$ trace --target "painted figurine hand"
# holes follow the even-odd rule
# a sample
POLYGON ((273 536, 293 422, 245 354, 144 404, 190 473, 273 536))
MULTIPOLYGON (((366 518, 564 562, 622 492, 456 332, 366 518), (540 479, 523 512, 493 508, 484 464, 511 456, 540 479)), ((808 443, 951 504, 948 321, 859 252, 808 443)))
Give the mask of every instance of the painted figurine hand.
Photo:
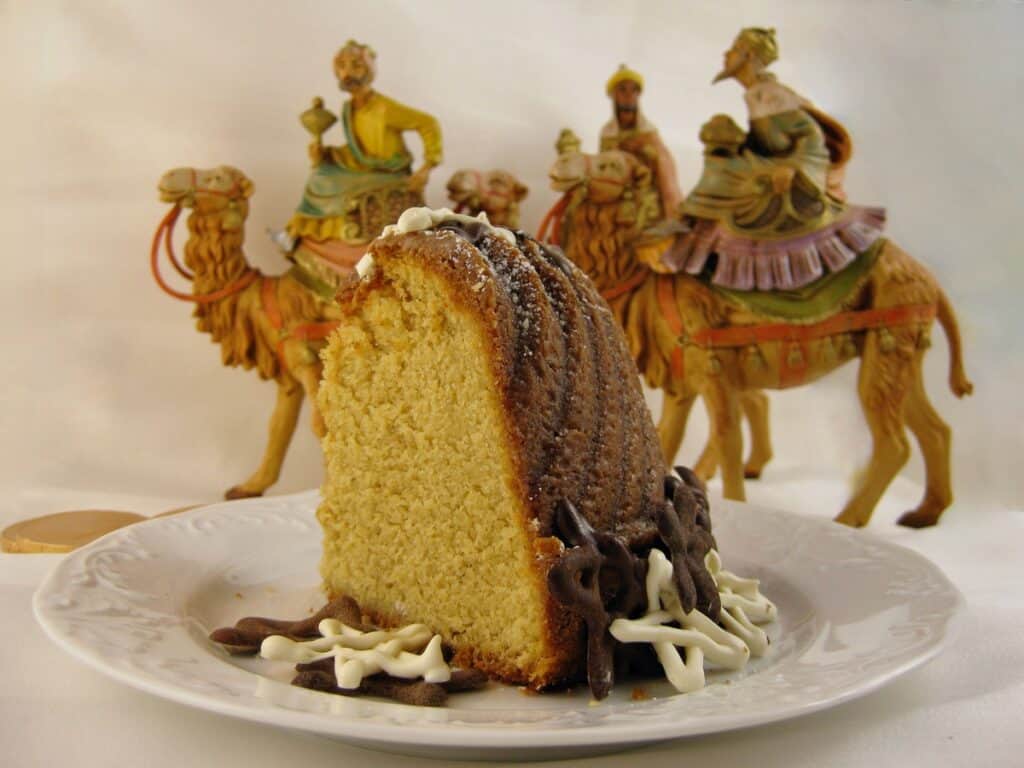
POLYGON ((425 164, 418 170, 410 175, 407 183, 409 188, 414 191, 420 192, 424 189, 429 178, 429 174, 433 167, 429 164, 425 164))
POLYGON ((310 143, 308 147, 308 155, 312 166, 315 167, 319 165, 324 161, 327 151, 319 139, 319 138, 310 143))

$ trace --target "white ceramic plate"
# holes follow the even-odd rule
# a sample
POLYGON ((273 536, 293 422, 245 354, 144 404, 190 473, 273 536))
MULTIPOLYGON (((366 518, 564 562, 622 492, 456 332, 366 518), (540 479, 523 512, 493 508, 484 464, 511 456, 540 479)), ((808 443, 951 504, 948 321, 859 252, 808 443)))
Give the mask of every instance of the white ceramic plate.
POLYGON ((868 693, 935 656, 946 641, 963 598, 935 565, 913 552, 836 524, 719 500, 713 506, 715 533, 727 569, 761 578, 763 591, 778 605, 780 619, 769 627, 771 651, 739 673, 712 672, 705 690, 678 696, 665 682, 643 683, 650 700, 632 701, 633 684, 620 685, 610 698, 592 707, 586 690, 538 695, 495 684, 480 692, 453 695, 447 708, 423 708, 374 699, 341 697, 292 687, 290 665, 230 657, 205 639, 209 631, 251 614, 298 619, 323 602, 317 591, 320 532, 314 516, 317 493, 232 502, 127 527, 65 557, 36 593, 33 607, 40 624, 61 647, 91 666, 127 684, 184 704, 261 723, 317 733, 363 746, 401 753, 454 758, 544 759, 615 751, 641 744, 762 724, 817 711, 868 693))

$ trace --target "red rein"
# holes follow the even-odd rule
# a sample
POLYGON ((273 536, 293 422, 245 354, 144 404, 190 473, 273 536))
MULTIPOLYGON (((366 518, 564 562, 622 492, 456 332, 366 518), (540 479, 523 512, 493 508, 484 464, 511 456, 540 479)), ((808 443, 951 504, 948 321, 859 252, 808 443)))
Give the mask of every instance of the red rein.
POLYGON ((176 204, 161 221, 154 234, 151 248, 150 261, 151 272, 158 286, 167 294, 177 299, 202 304, 211 303, 235 294, 249 286, 259 276, 257 271, 247 267, 246 272, 237 280, 221 289, 208 294, 196 295, 175 290, 167 283, 160 272, 159 264, 160 246, 162 239, 169 258, 176 271, 186 279, 192 280, 194 275, 181 265, 174 252, 172 241, 173 230, 182 208, 176 204))
POLYGON ((541 223, 536 236, 537 240, 544 242, 549 242, 555 245, 560 245, 560 233, 563 215, 568 204, 569 194, 565 193, 545 215, 541 223), (550 241, 546 240, 549 229, 550 231, 550 241))

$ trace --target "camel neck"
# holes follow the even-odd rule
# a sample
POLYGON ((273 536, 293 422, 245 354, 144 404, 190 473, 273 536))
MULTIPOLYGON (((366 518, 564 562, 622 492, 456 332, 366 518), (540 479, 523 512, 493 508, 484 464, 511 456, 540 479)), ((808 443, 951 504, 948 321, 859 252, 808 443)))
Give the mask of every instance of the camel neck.
POLYGON ((633 293, 639 286, 640 278, 649 273, 649 267, 633 258, 625 244, 629 238, 618 219, 620 203, 596 203, 585 200, 568 212, 570 232, 574 233, 566 247, 566 255, 590 277, 602 295, 609 295, 618 300, 633 293), (601 243, 599 248, 586 248, 583 243, 601 243))
POLYGON ((193 292, 197 294, 209 293, 220 289, 239 279, 248 266, 242 247, 244 239, 243 228, 227 232, 221 228, 221 215, 209 215, 193 212, 188 219, 189 238, 185 248, 186 264, 194 273, 193 292))

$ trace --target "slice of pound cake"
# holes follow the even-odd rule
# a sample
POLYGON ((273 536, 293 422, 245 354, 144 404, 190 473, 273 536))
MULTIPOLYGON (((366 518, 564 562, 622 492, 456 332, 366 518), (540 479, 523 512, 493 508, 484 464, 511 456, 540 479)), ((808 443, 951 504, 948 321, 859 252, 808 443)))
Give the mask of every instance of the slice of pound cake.
POLYGON ((319 403, 326 422, 326 478, 318 517, 325 533, 321 574, 329 597, 353 597, 367 616, 382 627, 421 622, 440 634, 458 666, 478 668, 499 679, 539 688, 588 676, 596 695, 604 695, 612 681, 613 621, 638 619, 649 607, 649 554, 660 551, 683 614, 698 610, 714 624, 723 613, 716 580, 705 563, 714 545, 703 488, 690 473, 667 478, 656 435, 625 340, 608 308, 587 278, 561 255, 526 236, 446 211, 411 209, 370 246, 358 269, 359 276, 338 295, 344 318, 323 352, 324 372, 319 403))

